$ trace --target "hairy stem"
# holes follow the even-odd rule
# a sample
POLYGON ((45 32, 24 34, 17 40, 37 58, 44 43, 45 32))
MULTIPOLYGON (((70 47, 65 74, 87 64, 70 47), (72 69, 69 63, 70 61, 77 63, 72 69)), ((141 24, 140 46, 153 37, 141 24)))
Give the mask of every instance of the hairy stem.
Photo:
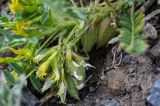
POLYGON ((134 3, 131 9, 131 17, 132 29, 132 37, 131 44, 131 48, 133 48, 134 40, 134 34, 135 36, 134 32, 135 28, 134 27, 134 3))

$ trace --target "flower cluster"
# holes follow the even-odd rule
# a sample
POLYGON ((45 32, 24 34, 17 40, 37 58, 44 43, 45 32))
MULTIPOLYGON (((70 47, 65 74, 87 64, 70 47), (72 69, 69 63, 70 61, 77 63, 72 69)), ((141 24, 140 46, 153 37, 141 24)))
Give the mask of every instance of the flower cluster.
POLYGON ((12 0, 12 2, 8 4, 10 9, 11 13, 16 14, 16 13, 21 11, 23 8, 21 4, 20 2, 19 4, 19 0, 12 0))

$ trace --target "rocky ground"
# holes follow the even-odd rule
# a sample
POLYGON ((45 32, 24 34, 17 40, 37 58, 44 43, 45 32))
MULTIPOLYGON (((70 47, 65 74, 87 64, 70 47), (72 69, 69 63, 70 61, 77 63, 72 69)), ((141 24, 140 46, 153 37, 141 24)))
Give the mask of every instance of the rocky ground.
MULTIPOLYGON (((160 25, 159 27, 160 19, 160 14, 154 15, 150 13, 153 13, 160 8, 157 2, 146 8, 146 23, 144 27, 143 33, 147 38, 150 46, 147 51, 143 55, 139 56, 134 56, 126 53, 120 49, 118 42, 110 44, 105 47, 101 48, 97 50, 93 50, 90 54, 90 63, 95 66, 95 69, 91 69, 87 71, 86 85, 80 92, 80 96, 81 100, 79 101, 75 100, 71 97, 67 97, 68 99, 66 106, 160 106, 160 25)), ((36 92, 32 92, 32 88, 28 87, 23 90, 23 98, 22 102, 23 106, 61 106, 59 99, 51 96, 38 95, 36 92)), ((157 0, 152 0, 155 1, 157 0)))

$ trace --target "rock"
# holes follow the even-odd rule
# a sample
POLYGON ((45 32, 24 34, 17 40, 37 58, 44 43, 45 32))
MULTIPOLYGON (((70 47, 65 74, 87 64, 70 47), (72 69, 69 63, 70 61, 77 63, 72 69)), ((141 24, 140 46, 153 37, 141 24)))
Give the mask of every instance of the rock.
POLYGON ((38 104, 38 100, 36 96, 30 91, 26 88, 24 88, 22 92, 22 96, 23 94, 22 99, 22 106, 36 106, 38 104))
POLYGON ((149 96, 147 98, 147 102, 152 106, 160 106, 160 80, 157 80, 154 85, 149 96))
POLYGON ((152 49, 151 47, 150 53, 155 57, 160 57, 160 42, 159 40, 158 44, 156 44, 152 49))
POLYGON ((93 87, 89 87, 90 92, 94 92, 95 90, 95 88, 93 87))
POLYGON ((160 4, 160 0, 158 0, 157 3, 159 6, 160 4))
POLYGON ((107 73, 108 79, 108 87, 110 90, 112 94, 117 96, 125 93, 125 79, 129 78, 128 77, 126 73, 125 75, 125 71, 120 69, 114 69, 112 70, 107 73))
POLYGON ((155 75, 156 74, 159 74, 160 72, 160 67, 156 67, 154 70, 155 75))
POLYGON ((147 23, 143 29, 143 32, 144 34, 147 38, 156 39, 158 34, 157 35, 157 31, 153 25, 149 23, 147 23))
POLYGON ((108 101, 101 104, 98 106, 122 106, 115 100, 108 100, 108 101))
POLYGON ((136 73, 140 73, 151 72, 153 70, 153 66, 152 61, 149 57, 145 56, 138 56, 137 59, 137 65, 135 70, 139 72, 136 73))
POLYGON ((125 66, 129 64, 135 64, 137 61, 135 56, 131 55, 128 55, 124 56, 124 58, 122 60, 121 64, 125 65, 125 66))
POLYGON ((112 44, 110 45, 112 45, 118 42, 119 41, 119 37, 121 36, 118 36, 113 38, 108 42, 108 45, 112 44))

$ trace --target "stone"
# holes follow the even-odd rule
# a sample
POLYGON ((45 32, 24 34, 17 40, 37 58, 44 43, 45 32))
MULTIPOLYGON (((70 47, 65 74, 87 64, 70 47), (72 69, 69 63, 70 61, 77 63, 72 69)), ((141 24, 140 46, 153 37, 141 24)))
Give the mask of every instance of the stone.
POLYGON ((144 26, 143 31, 144 35, 148 38, 155 39, 158 37, 157 34, 158 36, 157 31, 153 25, 149 23, 148 23, 144 26))
POLYGON ((156 74, 159 74, 160 72, 160 67, 156 67, 154 70, 155 75, 156 74))
POLYGON ((147 98, 147 103, 148 103, 152 106, 160 106, 160 79, 156 81, 151 91, 149 96, 147 98))
POLYGON ((155 57, 160 57, 160 40, 152 49, 151 47, 150 53, 155 57))
POLYGON ((119 37, 121 36, 119 36, 112 38, 108 43, 108 45, 112 45, 118 42, 119 41, 119 37))
POLYGON ((95 90, 95 88, 93 87, 89 87, 90 92, 94 92, 95 90))
POLYGON ((29 89, 25 88, 22 90, 22 103, 21 101, 22 105, 23 106, 36 106, 38 104, 39 100, 38 99, 29 89))
POLYGON ((108 100, 108 101, 101 104, 98 106, 121 106, 120 103, 119 103, 115 100, 108 100))
POLYGON ((108 86, 108 87, 113 95, 117 95, 116 96, 124 94, 126 89, 125 84, 125 79, 128 79, 128 77, 124 70, 122 69, 114 69, 112 70, 107 73, 108 79, 108 84, 107 82, 108 86))
POLYGON ((160 4, 160 0, 158 0, 157 3, 159 6, 160 4))
POLYGON ((137 61, 136 57, 132 55, 125 55, 123 59, 122 60, 121 64, 126 65, 131 64, 135 64, 137 61))

